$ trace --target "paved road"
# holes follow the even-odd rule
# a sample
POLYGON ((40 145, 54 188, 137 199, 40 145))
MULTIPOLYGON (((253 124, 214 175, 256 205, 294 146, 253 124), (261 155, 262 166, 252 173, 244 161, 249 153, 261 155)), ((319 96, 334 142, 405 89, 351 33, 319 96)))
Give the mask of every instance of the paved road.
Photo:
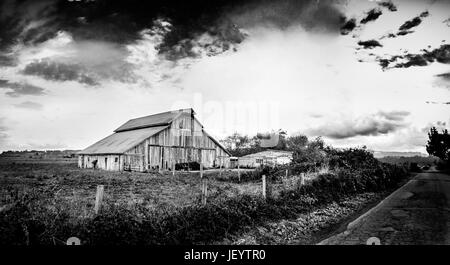
POLYGON ((352 244, 365 244, 370 237, 376 237, 380 239, 381 244, 392 245, 431 244, 450 244, 450 175, 433 171, 424 173, 420 173, 373 208, 348 225, 346 231, 331 237, 319 243, 324 245, 331 244, 345 245, 352 244))

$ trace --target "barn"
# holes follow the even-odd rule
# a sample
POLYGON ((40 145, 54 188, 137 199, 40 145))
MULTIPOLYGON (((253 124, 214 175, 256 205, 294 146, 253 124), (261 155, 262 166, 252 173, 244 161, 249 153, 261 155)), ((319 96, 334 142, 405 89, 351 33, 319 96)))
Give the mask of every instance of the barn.
POLYGON ((293 152, 289 151, 277 150, 273 150, 269 149, 261 152, 250 154, 245 156, 239 157, 239 166, 253 168, 263 166, 271 166, 282 165, 290 163, 292 159, 293 152))
POLYGON ((113 171, 136 171, 143 172, 155 170, 171 170, 175 168, 180 169, 180 165, 189 165, 201 162, 205 168, 221 167, 228 168, 230 153, 216 140, 204 130, 203 125, 196 119, 194 109, 181 109, 179 110, 165 112, 129 120, 110 135, 79 152, 78 164, 79 168, 96 168, 113 171))

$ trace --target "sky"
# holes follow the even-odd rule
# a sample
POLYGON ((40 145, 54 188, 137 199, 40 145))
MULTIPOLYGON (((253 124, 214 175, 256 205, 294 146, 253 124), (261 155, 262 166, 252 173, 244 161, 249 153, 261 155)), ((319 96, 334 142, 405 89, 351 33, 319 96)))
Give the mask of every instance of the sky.
POLYGON ((450 122, 450 1, 428 0, 421 1, 291 0, 227 0, 158 1, 116 0, 54 0, 32 1, 5 0, 0 2, 0 151, 11 150, 83 149, 110 134, 129 119, 181 108, 194 108, 206 131, 220 140, 235 132, 251 135, 283 129, 290 135, 303 134, 311 138, 321 136, 327 144, 337 147, 366 146, 372 150, 425 152, 427 132, 432 125, 443 130, 450 122))

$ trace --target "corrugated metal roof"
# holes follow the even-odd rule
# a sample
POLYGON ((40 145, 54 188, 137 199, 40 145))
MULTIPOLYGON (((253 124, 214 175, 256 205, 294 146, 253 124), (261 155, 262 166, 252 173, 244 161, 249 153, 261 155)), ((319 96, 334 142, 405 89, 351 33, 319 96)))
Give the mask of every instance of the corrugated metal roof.
POLYGON ((80 154, 121 154, 127 151, 140 143, 149 137, 167 128, 169 126, 158 126, 154 127, 125 131, 117 132, 99 141, 83 150, 78 153, 80 154))
POLYGON ((160 126, 167 125, 173 121, 180 113, 191 113, 192 109, 179 109, 181 110, 171 111, 165 112, 151 115, 133 119, 130 120, 115 130, 113 132, 118 132, 131 130, 156 126, 160 126))

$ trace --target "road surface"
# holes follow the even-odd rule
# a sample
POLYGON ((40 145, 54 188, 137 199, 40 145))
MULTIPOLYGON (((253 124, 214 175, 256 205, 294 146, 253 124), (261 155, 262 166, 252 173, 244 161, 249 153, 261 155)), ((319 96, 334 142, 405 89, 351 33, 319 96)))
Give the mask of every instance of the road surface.
POLYGON ((319 242, 320 245, 339 245, 366 244, 368 239, 372 237, 376 237, 373 242, 379 240, 380 244, 385 245, 450 244, 450 175, 433 171, 420 173, 373 208, 352 222, 348 225, 346 231, 319 242))

